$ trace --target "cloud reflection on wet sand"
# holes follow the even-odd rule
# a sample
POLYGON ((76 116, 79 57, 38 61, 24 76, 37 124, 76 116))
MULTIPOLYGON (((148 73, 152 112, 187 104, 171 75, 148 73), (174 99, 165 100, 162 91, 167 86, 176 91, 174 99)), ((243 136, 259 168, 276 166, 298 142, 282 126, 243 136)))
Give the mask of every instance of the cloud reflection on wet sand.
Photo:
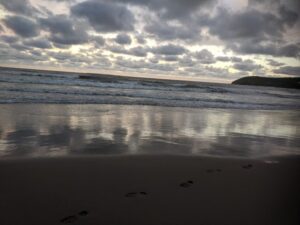
POLYGON ((2 105, 0 112, 0 156, 53 156, 87 154, 98 154, 102 155, 113 154, 199 154, 221 156, 254 157, 283 154, 299 154, 300 139, 299 122, 296 118, 300 115, 298 111, 270 111, 219 109, 187 109, 145 106, 97 105, 29 105, 17 104, 15 105, 2 105))

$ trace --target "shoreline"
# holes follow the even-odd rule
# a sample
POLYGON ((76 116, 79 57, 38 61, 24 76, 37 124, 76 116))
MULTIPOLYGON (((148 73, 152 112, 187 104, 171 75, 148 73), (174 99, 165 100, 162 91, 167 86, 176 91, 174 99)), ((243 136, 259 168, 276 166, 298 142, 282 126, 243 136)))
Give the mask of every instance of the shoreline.
POLYGON ((247 108, 235 107, 237 108, 231 107, 223 107, 215 106, 217 107, 209 106, 194 107, 188 106, 176 106, 172 105, 140 104, 134 104, 128 103, 130 104, 120 103, 84 103, 80 102, 76 103, 56 102, 27 102, 29 103, 23 102, 14 102, 10 103, 6 102, 0 102, 0 105, 8 105, 6 106, 15 105, 25 105, 44 106, 42 105, 49 106, 53 105, 64 106, 62 105, 71 106, 81 106, 79 105, 86 106, 107 106, 140 107, 150 107, 161 108, 180 109, 181 111, 186 109, 189 110, 218 110, 223 111, 221 110, 246 111, 254 111, 261 112, 259 111, 265 112, 263 111, 270 112, 280 112, 280 111, 284 112, 289 111, 300 112, 300 108, 275 108, 277 109, 271 108, 247 108))

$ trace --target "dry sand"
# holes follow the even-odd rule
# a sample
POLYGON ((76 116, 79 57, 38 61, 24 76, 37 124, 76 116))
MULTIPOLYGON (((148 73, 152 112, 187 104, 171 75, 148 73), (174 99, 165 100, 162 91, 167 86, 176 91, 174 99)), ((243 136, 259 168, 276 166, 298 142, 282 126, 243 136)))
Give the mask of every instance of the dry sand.
POLYGON ((283 225, 300 224, 300 186, 298 181, 300 168, 300 157, 296 156, 267 159, 227 159, 191 156, 149 156, 137 155, 133 156, 94 156, 47 158, 0 159, 0 225, 57 225, 61 224, 92 225, 210 225, 283 225))

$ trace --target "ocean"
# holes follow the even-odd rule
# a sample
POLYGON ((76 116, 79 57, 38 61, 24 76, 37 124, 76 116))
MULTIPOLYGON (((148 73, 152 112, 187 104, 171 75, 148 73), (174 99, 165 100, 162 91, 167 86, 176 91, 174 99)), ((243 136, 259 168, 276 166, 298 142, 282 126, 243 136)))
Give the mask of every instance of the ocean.
POLYGON ((228 84, 198 83, 194 85, 190 85, 180 81, 176 82, 155 82, 143 81, 121 80, 116 79, 108 81, 81 79, 77 73, 65 73, 41 71, 31 71, 18 69, 14 70, 3 68, 0 69, 0 103, 46 103, 69 104, 108 104, 131 105, 148 105, 178 107, 201 108, 223 108, 246 109, 267 109, 271 110, 292 109, 300 109, 300 90, 291 89, 264 87, 240 86, 228 84))
POLYGON ((239 86, 227 84, 221 84, 174 82, 159 82, 155 80, 136 80, 104 79, 100 80, 82 79, 79 74, 40 71, 1 69, 0 78, 0 142, 0 158, 13 157, 51 157, 87 155, 174 155, 257 158, 300 154, 300 90, 264 87, 239 86))

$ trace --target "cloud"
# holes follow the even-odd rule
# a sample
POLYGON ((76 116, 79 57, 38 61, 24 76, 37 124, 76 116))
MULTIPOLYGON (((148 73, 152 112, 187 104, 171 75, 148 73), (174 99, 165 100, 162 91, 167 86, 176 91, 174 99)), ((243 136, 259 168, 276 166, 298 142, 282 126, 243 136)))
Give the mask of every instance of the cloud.
POLYGON ((133 55, 137 57, 146 57, 148 52, 149 51, 145 48, 139 46, 137 47, 131 48, 129 51, 131 55, 133 55))
POLYGON ((1 38, 4 42, 9 43, 14 43, 18 41, 19 39, 19 37, 10 35, 2 35, 1 38))
POLYGON ((227 9, 220 8, 216 16, 208 20, 207 24, 211 34, 218 36, 222 40, 228 40, 246 38, 251 38, 255 37, 259 40, 265 38, 265 34, 269 34, 271 31, 273 35, 278 35, 279 30, 276 26, 276 17, 272 14, 266 15, 258 11, 254 10, 231 14, 227 9))
POLYGON ((142 35, 138 35, 135 37, 138 43, 141 44, 146 44, 146 40, 142 35))
POLYGON ((227 62, 231 60, 230 57, 224 56, 220 56, 216 57, 216 60, 220 61, 227 62))
POLYGON ((284 45, 280 46, 274 43, 265 43, 267 44, 261 43, 256 43, 251 40, 252 41, 247 41, 241 42, 237 44, 229 44, 228 46, 233 50, 236 52, 243 54, 254 54, 267 55, 271 55, 281 57, 279 56, 291 57, 295 57, 295 58, 300 56, 300 43, 284 45))
POLYGON ((85 25, 73 20, 66 15, 54 15, 56 16, 51 16, 47 18, 43 18, 39 20, 42 26, 50 31, 50 40, 58 44, 66 45, 70 45, 86 43, 87 42, 89 38, 87 32, 87 28, 85 25))
POLYGON ((156 71, 171 72, 175 70, 174 65, 166 63, 164 64, 159 64, 158 62, 150 60, 146 62, 145 60, 137 60, 125 59, 122 57, 118 57, 116 61, 115 62, 116 66, 123 68, 125 68, 131 70, 135 71, 133 70, 139 69, 143 71, 149 71, 147 72, 156 71))
POLYGON ((292 57, 296 58, 300 57, 300 42, 298 43, 296 43, 285 45, 277 49, 277 51, 275 55, 277 56, 281 56, 292 57))
POLYGON ((27 38, 28 37, 34 37, 38 35, 40 31, 39 28, 38 24, 34 21, 25 17, 21 16, 9 16, 4 19, 4 24, 13 31, 20 36, 27 38))
POLYGON ((0 0, 0 6, 4 14, 0 23, 0 42, 1 62, 8 60, 30 63, 40 56, 50 58, 49 65, 74 66, 89 68, 107 68, 140 72, 165 71, 179 75, 183 74, 194 75, 216 76, 230 78, 230 74, 237 76, 264 72, 263 66, 278 72, 294 73, 289 66, 297 66, 294 61, 300 58, 300 41, 298 36, 300 26, 299 13, 299 0, 245 0, 246 8, 241 4, 233 5, 233 1, 201 0, 47 0, 0 0), (250 54, 253 59, 257 57, 262 66, 249 59, 250 54), (73 53, 72 45, 78 45, 79 52, 73 53), (295 59, 279 59, 275 61, 275 57, 290 57, 295 59), (61 49, 59 53, 51 47, 61 49), (4 58, 5 51, 9 52, 4 58))
POLYGON ((134 29, 134 25, 135 21, 134 16, 127 8, 126 6, 111 3, 111 2, 84 1, 75 5, 71 7, 71 13, 75 16, 86 18, 94 29, 99 32, 127 31, 130 31, 134 29))
POLYGON ((178 56, 174 55, 167 55, 163 57, 163 60, 170 62, 174 62, 178 61, 179 57, 178 59, 178 56))
POLYGON ((273 70, 273 72, 279 74, 283 74, 295 76, 300 76, 300 67, 284 66, 286 67, 282 67, 278 69, 273 70))
POLYGON ((118 34, 116 38, 115 37, 115 42, 122 45, 131 44, 132 41, 130 36, 126 34, 118 34))
POLYGON ((197 63, 189 56, 187 55, 185 56, 180 59, 179 60, 179 65, 182 67, 192 67, 197 63))
POLYGON ((296 12, 300 12, 300 2, 297 0, 248 0, 248 6, 251 7, 255 7, 259 9, 277 9, 283 6, 290 10, 294 10, 296 12))
POLYGON ((271 55, 293 57, 297 57, 299 54, 299 47, 295 46, 298 44, 285 44, 284 35, 287 29, 292 27, 297 22, 299 15, 295 12, 281 5, 277 11, 266 12, 251 8, 234 13, 224 8, 219 8, 216 15, 202 22, 202 24, 208 27, 210 34, 217 36, 218 38, 226 43, 227 48, 239 53, 246 54, 256 54, 271 55))
POLYGON ((14 13, 19 14, 31 16, 36 12, 37 12, 37 9, 32 6, 28 0, 0 0, 0 4, 7 10, 14 13))
POLYGON ((167 45, 165 45, 157 47, 152 49, 152 51, 154 54, 167 55, 181 55, 187 52, 187 50, 183 47, 179 45, 169 44, 167 45))
POLYGON ((262 68, 262 66, 260 65, 255 64, 252 60, 246 60, 244 61, 239 63, 235 63, 233 66, 233 68, 234 68, 241 71, 252 71, 257 70, 262 68))
POLYGON ((10 47, 16 50, 21 51, 30 50, 31 48, 23 44, 19 43, 12 43, 11 42, 10 47))
POLYGON ((144 29, 147 32, 154 35, 159 39, 166 40, 173 40, 177 39, 182 40, 190 40, 200 38, 200 34, 196 27, 190 27, 182 25, 170 25, 161 21, 156 21, 146 25, 144 29))
POLYGON ((150 10, 157 13, 161 18, 168 19, 185 19, 189 17, 200 9, 209 7, 215 4, 218 1, 212 0, 105 0, 110 2, 112 2, 110 1, 125 3, 127 4, 139 6, 146 7, 150 10))
POLYGON ((98 36, 93 36, 89 39, 93 41, 94 41, 95 44, 99 47, 100 46, 104 46, 105 42, 105 40, 102 36, 96 35, 98 36))
POLYGON ((46 49, 52 48, 52 46, 50 42, 46 39, 42 38, 35 38, 37 39, 26 40, 23 42, 25 45, 37 48, 46 49))
POLYGON ((230 58, 232 62, 241 62, 244 60, 242 58, 238 57, 232 57, 230 58))
POLYGON ((185 68, 184 71, 189 74, 192 74, 193 76, 202 77, 210 77, 227 78, 231 78, 231 80, 233 76, 232 75, 234 74, 229 73, 228 69, 213 67, 215 66, 209 66, 199 65, 201 66, 196 66, 185 68))
POLYGON ((268 64, 274 67, 282 66, 286 64, 279 62, 278 62, 272 59, 268 59, 267 62, 268 60, 268 64))
POLYGON ((146 57, 148 52, 148 48, 144 48, 140 46, 135 47, 128 49, 123 48, 125 47, 116 46, 112 45, 114 46, 109 46, 108 49, 109 50, 112 52, 120 54, 136 56, 137 57, 146 57))
POLYGON ((202 64, 212 64, 216 62, 216 61, 212 53, 206 49, 204 49, 200 51, 195 53, 194 55, 197 60, 202 64))

